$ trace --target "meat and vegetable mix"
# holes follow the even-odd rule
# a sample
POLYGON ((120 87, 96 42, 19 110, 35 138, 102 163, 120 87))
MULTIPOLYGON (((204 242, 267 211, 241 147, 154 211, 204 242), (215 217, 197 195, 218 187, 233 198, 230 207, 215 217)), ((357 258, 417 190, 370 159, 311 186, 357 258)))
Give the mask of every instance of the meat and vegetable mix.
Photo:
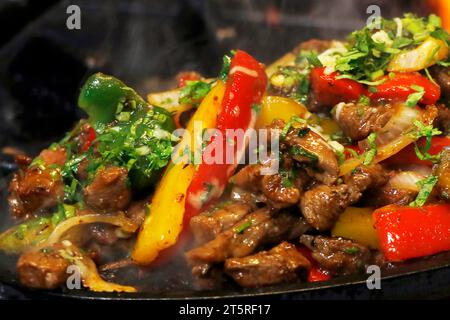
POLYGON ((400 18, 381 20, 379 26, 369 25, 350 34, 346 41, 309 40, 267 67, 242 50, 234 50, 223 58, 223 66, 217 78, 207 79, 195 72, 181 72, 178 77, 179 87, 169 91, 149 94, 146 100, 119 79, 99 73, 90 76, 80 91, 78 106, 88 114, 63 139, 51 145, 34 158, 23 155, 16 156, 18 171, 11 177, 8 200, 11 214, 17 223, 0 233, 0 251, 17 257, 17 277, 23 285, 41 290, 65 287, 71 265, 79 269, 83 286, 93 291, 134 292, 141 289, 124 281, 111 281, 103 271, 118 268, 138 268, 142 274, 153 268, 164 268, 180 257, 198 283, 208 283, 208 279, 220 278, 242 287, 258 287, 293 281, 325 281, 331 278, 365 272, 367 265, 394 266, 397 262, 433 255, 450 249, 450 108, 449 37, 435 14, 423 19, 406 13, 400 18))

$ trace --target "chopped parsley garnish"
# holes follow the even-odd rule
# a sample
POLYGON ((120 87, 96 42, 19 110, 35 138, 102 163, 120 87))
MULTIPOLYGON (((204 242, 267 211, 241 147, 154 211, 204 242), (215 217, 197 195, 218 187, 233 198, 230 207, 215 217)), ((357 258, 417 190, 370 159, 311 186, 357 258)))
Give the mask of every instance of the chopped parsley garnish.
POLYGON ((354 255, 360 252, 360 249, 359 248, 355 246, 356 247, 348 247, 343 249, 343 252, 350 255, 354 255))
POLYGON ((233 55, 234 55, 233 51, 230 55, 225 55, 223 56, 223 60, 222 67, 219 73, 219 79, 225 82, 227 80, 230 69, 231 61, 233 55))
POLYGON ((420 188, 420 190, 415 200, 409 204, 410 206, 415 207, 422 207, 426 202, 432 191, 438 180, 438 176, 436 176, 431 175, 426 178, 417 182, 417 184, 420 188))
POLYGON ((297 58, 297 61, 301 63, 303 59, 306 59, 309 64, 310 65, 316 67, 320 67, 323 65, 322 64, 318 57, 317 52, 313 51, 311 51, 301 50, 297 58))
POLYGON ((370 149, 369 150, 365 152, 363 164, 367 166, 371 164, 373 161, 377 153, 376 137, 376 133, 372 132, 368 137, 367 139, 369 146, 370 149))
POLYGON ((425 89, 423 87, 416 85, 411 85, 411 89, 415 90, 416 92, 409 95, 406 101, 406 106, 411 107, 413 107, 417 105, 420 100, 421 100, 425 93, 425 89))
POLYGON ((430 155, 429 151, 431 147, 432 137, 437 135, 441 135, 442 133, 441 131, 435 128, 431 125, 426 125, 421 122, 417 120, 413 122, 417 129, 411 134, 412 138, 417 139, 424 137, 426 138, 425 147, 420 146, 416 141, 415 144, 415 148, 416 156, 421 160, 428 160, 433 162, 437 162, 440 158, 440 154, 434 155, 430 155))
POLYGON ((179 103, 184 104, 193 104, 195 105, 208 94, 212 87, 213 84, 202 81, 186 81, 186 86, 181 88, 180 93, 179 103))
POLYGON ((332 71, 338 71, 341 73, 340 78, 345 78, 352 79, 364 84, 374 86, 386 80, 381 78, 386 72, 389 63, 394 56, 404 50, 411 49, 418 46, 429 36, 448 42, 449 35, 446 31, 442 29, 440 18, 435 15, 431 15, 426 19, 417 17, 412 14, 405 14, 403 18, 393 20, 380 18, 380 29, 376 29, 372 24, 352 33, 348 39, 348 43, 344 51, 334 53, 334 67, 332 71))
POLYGON ((251 221, 247 221, 245 222, 236 228, 235 231, 237 234, 241 234, 250 227, 252 226, 252 222, 251 221))
POLYGON ((370 101, 369 97, 365 95, 361 95, 359 99, 358 104, 360 104, 366 106, 370 105, 370 101))
POLYGON ((318 162, 318 156, 302 147, 297 145, 290 147, 290 154, 293 156, 300 156, 304 157, 308 159, 314 164, 318 162))
POLYGON ((307 121, 303 119, 298 116, 292 116, 288 122, 286 124, 281 132, 280 136, 283 140, 287 135, 288 133, 291 128, 296 123, 305 124, 306 122, 307 121))
POLYGON ((279 175, 281 176, 282 180, 282 186, 288 188, 293 187, 294 183, 293 181, 296 177, 296 171, 292 170, 294 169, 289 170, 282 168, 280 168, 279 175))

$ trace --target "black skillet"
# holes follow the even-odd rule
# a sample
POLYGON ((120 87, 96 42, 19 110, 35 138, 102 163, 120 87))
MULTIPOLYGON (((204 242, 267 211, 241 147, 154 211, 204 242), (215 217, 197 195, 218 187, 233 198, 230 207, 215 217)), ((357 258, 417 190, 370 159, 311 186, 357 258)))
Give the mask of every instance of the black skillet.
MULTIPOLYGON (((49 9, 31 7, 27 1, 9 1, 7 10, 0 3, 0 13, 14 21, 15 17, 24 19, 23 29, 1 36, 0 65, 0 148, 15 147, 34 155, 49 143, 61 137, 81 115, 75 104, 79 86, 89 74, 98 70, 116 75, 143 93, 168 88, 172 85, 171 78, 181 70, 196 70, 211 77, 220 69, 221 56, 232 48, 244 48, 263 61, 271 61, 302 41, 312 38, 341 38, 352 30, 361 27, 366 19, 365 10, 370 1, 333 1, 334 10, 329 10, 330 1, 268 1, 264 2, 218 1, 139 0, 127 1, 114 0, 98 2, 83 0, 66 2, 53 0, 49 9), (66 25, 66 9, 69 4, 78 4, 82 14, 80 30, 67 30, 66 25), (277 19, 276 10, 281 10, 283 18, 277 19), (26 14, 19 13, 25 6, 26 14), (26 18, 35 19, 25 23, 26 18)), ((242 297, 275 297, 281 299, 309 299, 426 298, 450 297, 450 252, 409 262, 396 268, 382 271, 381 290, 369 290, 366 285, 367 275, 337 278, 326 282, 310 284, 298 282, 259 289, 245 290, 228 284, 219 290, 194 290, 177 276, 166 278, 136 294, 99 294, 83 290, 46 292, 29 290, 20 286, 15 279, 13 258, 0 255, 0 298, 69 298, 92 299, 172 299, 242 297)), ((2 154, 0 158, 0 226, 2 230, 9 222, 5 200, 10 173, 14 168, 11 158, 2 154)), ((425 14, 427 10, 415 1, 379 1, 384 16, 393 16, 409 11, 425 14)), ((1 29, 7 29, 9 25, 0 25, 1 29)))

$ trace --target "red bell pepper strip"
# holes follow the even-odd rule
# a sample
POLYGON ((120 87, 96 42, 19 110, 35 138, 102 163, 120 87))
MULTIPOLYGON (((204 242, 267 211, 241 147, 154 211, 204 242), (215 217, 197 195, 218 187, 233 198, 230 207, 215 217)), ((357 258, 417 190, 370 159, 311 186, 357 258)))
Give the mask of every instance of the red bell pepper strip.
POLYGON ((361 95, 365 94, 365 87, 356 81, 349 79, 335 79, 339 74, 337 71, 329 74, 325 73, 325 67, 314 67, 310 73, 310 79, 312 94, 317 104, 321 107, 332 107, 341 102, 345 102, 358 101, 361 95))
POLYGON ((387 75, 380 79, 386 81, 376 86, 374 91, 369 90, 368 96, 371 100, 400 101, 406 101, 410 94, 417 92, 412 86, 418 86, 424 88, 424 94, 419 103, 425 105, 434 104, 439 100, 441 92, 440 91, 440 87, 432 82, 424 76, 416 72, 412 73, 395 73, 394 76, 387 75))
POLYGON ((310 282, 315 282, 326 281, 331 279, 331 276, 329 272, 319 267, 317 261, 312 257, 312 253, 310 249, 306 247, 302 246, 298 247, 297 248, 297 249, 303 256, 309 260, 311 264, 311 268, 308 270, 307 277, 307 281, 310 282))
POLYGON ((93 142, 96 138, 96 134, 95 130, 91 127, 90 126, 88 133, 86 141, 84 143, 81 148, 81 151, 84 152, 88 151, 91 146, 93 142))
POLYGON ((210 153, 222 163, 205 164, 205 154, 187 191, 187 196, 185 204, 184 225, 188 224, 191 218, 209 205, 221 195, 229 179, 233 174, 238 164, 239 156, 244 150, 238 150, 237 140, 227 142, 226 129, 241 129, 245 131, 254 125, 256 115, 253 111, 252 105, 260 103, 266 87, 267 81, 264 66, 244 51, 238 50, 232 58, 225 91, 217 121, 217 131, 212 137, 207 149, 212 150, 223 150, 222 154, 210 153), (234 163, 226 163, 226 149, 233 149, 234 163))
POLYGON ((431 255, 436 253, 450 250, 450 204, 435 204, 433 205, 427 205, 420 208, 406 207, 391 205, 375 210, 373 214, 374 224, 377 231, 380 243, 380 247, 386 258, 390 261, 400 261, 425 256, 431 255))
MULTIPOLYGON (((399 152, 391 157, 383 161, 383 164, 392 165, 417 164, 431 167, 434 164, 428 160, 422 160, 417 157, 414 144, 410 144, 399 152)), ((431 146, 428 153, 432 155, 436 155, 440 153, 444 148, 450 146, 450 138, 446 137, 438 137, 434 136, 436 137, 432 137, 431 146)), ((421 147, 425 147, 426 143, 426 138, 424 137, 419 139, 418 144, 421 147)))

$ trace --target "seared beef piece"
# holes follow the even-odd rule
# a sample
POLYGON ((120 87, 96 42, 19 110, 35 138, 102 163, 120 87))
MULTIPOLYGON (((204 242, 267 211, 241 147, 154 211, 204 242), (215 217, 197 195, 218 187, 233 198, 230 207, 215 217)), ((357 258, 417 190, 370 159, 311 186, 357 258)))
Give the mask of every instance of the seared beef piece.
POLYGON ((353 170, 352 172, 344 176, 344 183, 347 184, 355 189, 360 192, 363 192, 367 190, 376 190, 387 183, 389 177, 387 172, 381 165, 377 164, 366 166, 362 165, 353 170))
POLYGON ((361 104, 349 103, 341 103, 334 108, 332 113, 333 117, 339 125, 345 135, 349 137, 354 141, 359 141, 365 139, 369 134, 382 128, 389 120, 393 114, 393 108, 389 105, 369 106, 361 104))
POLYGON ((148 205, 150 199, 146 199, 146 200, 137 201, 133 201, 130 205, 126 212, 126 216, 132 221, 140 227, 143 223, 145 219, 146 212, 146 208, 148 205))
POLYGON ((434 174, 438 177, 438 181, 435 187, 440 197, 450 202, 450 149, 444 149, 442 153, 441 152, 441 157, 437 167, 436 168, 434 174))
POLYGON ((193 267, 192 272, 196 275, 203 275, 208 271, 211 264, 220 263, 231 257, 244 257, 254 252, 259 246, 270 243, 275 243, 285 239, 291 239, 303 233, 310 228, 303 220, 288 213, 276 213, 273 217, 268 208, 262 208, 248 215, 229 229, 221 233, 213 240, 199 247, 193 249, 186 253, 186 258, 189 264, 193 267))
MULTIPOLYGON (((305 126, 297 128, 293 127, 290 128, 284 139, 280 139, 280 149, 282 152, 286 152, 297 162, 304 165, 309 175, 321 182, 330 185, 336 181, 339 173, 339 167, 336 155, 333 150, 323 138, 305 126)), ((269 130, 283 130, 286 124, 283 120, 276 119, 269 127, 269 130)))
POLYGON ((131 198, 131 192, 128 186, 128 171, 124 168, 111 166, 99 171, 98 171, 91 184, 84 189, 84 200, 88 206, 95 210, 105 212, 122 210, 126 208, 130 202, 131 198))
POLYGON ((294 55, 300 53, 300 51, 315 51, 316 53, 320 53, 330 48, 332 44, 332 41, 328 40, 312 39, 308 40, 301 43, 293 50, 294 55))
POLYGON ((22 218, 37 211, 50 208, 56 205, 58 200, 64 196, 64 186, 60 175, 60 171, 54 166, 62 166, 66 158, 66 153, 64 149, 58 149, 54 150, 46 149, 38 156, 39 160, 36 165, 29 166, 31 159, 21 156, 17 157, 17 162, 20 169, 14 176, 9 186, 9 193, 8 201, 12 215, 17 218, 22 218))
POLYGON ((308 223, 319 231, 325 231, 331 229, 339 216, 350 204, 358 200, 361 195, 359 192, 354 193, 352 188, 344 184, 336 186, 319 185, 307 191, 302 198, 300 204, 300 209, 308 223))
POLYGON ((242 287, 258 287, 276 284, 282 282, 292 281, 297 279, 297 274, 300 269, 309 269, 311 266, 309 261, 297 250, 295 246, 287 242, 283 242, 268 251, 262 251, 253 255, 240 258, 231 258, 226 260, 224 266, 224 272, 230 276, 242 287))
POLYGON ((67 260, 60 255, 59 250, 64 248, 62 244, 59 243, 49 248, 29 251, 22 254, 17 263, 17 271, 20 282, 27 287, 39 289, 54 289, 61 286, 66 280, 69 274, 66 271, 70 264, 67 260))
POLYGON ((438 84, 440 86, 442 95, 448 98, 450 98, 450 73, 449 75, 450 69, 446 67, 436 65, 431 68, 430 67, 431 74, 433 78, 438 84))
POLYGON ((252 164, 254 165, 249 165, 241 169, 232 179, 233 184, 242 188, 253 191, 262 193, 263 197, 263 201, 267 203, 270 207, 279 209, 289 207, 295 205, 299 201, 302 188, 302 177, 299 173, 292 186, 286 186, 284 185, 282 176, 278 173, 271 175, 262 175, 261 171, 265 166, 261 164, 252 164))
POLYGON ((300 206, 301 211, 309 224, 320 231, 325 231, 331 229, 339 216, 347 207, 356 202, 361 198, 363 192, 369 189, 373 189, 378 188, 387 182, 387 175, 385 171, 379 164, 368 166, 361 166, 357 168, 350 174, 344 177, 344 183, 336 186, 319 185, 308 190, 301 199, 300 206))
POLYGON ((195 239, 198 244, 204 243, 212 240, 221 232, 230 228, 253 210, 255 209, 253 205, 241 202, 233 202, 222 207, 209 214, 208 213, 195 216, 190 220, 190 229, 195 239))
POLYGON ((366 265, 370 264, 372 258, 370 250, 366 247, 355 242, 341 238, 303 235, 300 239, 301 242, 312 250, 312 256, 317 263, 323 268, 335 275, 347 275, 364 272, 366 265))
POLYGON ((402 171, 398 172, 393 171, 389 173, 389 181, 385 184, 377 188, 376 191, 368 193, 363 197, 362 201, 364 205, 377 208, 391 204, 403 205, 407 205, 415 199, 418 193, 419 192, 415 189, 400 188, 399 186, 392 182, 394 179, 398 179, 402 175, 406 175, 413 174, 417 175, 419 179, 425 178, 425 176, 421 177, 422 176, 415 172, 402 171))
POLYGON ((450 106, 440 105, 438 105, 438 114, 434 121, 434 126, 438 128, 445 134, 450 134, 450 106))

